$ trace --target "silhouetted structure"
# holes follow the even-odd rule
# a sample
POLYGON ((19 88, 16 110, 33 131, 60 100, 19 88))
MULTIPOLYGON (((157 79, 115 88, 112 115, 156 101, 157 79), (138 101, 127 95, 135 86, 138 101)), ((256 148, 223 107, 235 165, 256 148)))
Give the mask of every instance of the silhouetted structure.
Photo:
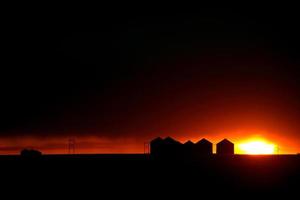
POLYGON ((179 156, 182 152, 182 144, 179 142, 170 137, 163 139, 159 137, 150 142, 150 145, 151 155, 157 157, 171 158, 175 158, 179 156))
POLYGON ((161 152, 164 157, 175 158, 177 158, 182 152, 182 144, 176 140, 170 137, 168 137, 163 140, 162 151, 163 152, 161 152))
POLYGON ((42 154, 40 151, 32 149, 23 149, 20 153, 21 156, 27 158, 36 158, 41 156, 42 154))
POLYGON ((217 143, 217 147, 216 152, 218 155, 233 155, 234 153, 234 144, 228 140, 226 139, 222 140, 221 142, 217 143))
POLYGON ((177 141, 170 137, 163 139, 159 137, 150 142, 150 150, 151 156, 161 158, 166 158, 187 159, 196 159, 200 157, 212 155, 212 143, 205 139, 200 140, 196 144, 191 141, 190 140, 183 144, 177 141))
POLYGON ((75 154, 75 142, 76 144, 75 138, 69 138, 68 143, 68 148, 69 154, 75 154))
MULTIPOLYGON (((164 158, 187 159, 197 159, 202 158, 206 156, 212 156, 213 152, 213 145, 211 142, 204 138, 200 140, 196 143, 194 143, 190 140, 183 144, 177 141, 170 137, 163 139, 159 137, 150 142, 150 152, 151 156, 158 158, 164 158)), ((216 144, 217 148, 216 153, 219 155, 234 155, 234 144, 225 138, 224 140, 216 144)))
POLYGON ((162 152, 163 146, 163 139, 160 137, 153 139, 150 143, 150 149, 151 155, 157 156, 162 152))
POLYGON ((202 156, 205 155, 212 155, 213 153, 213 144, 209 141, 203 138, 204 139, 202 139, 196 143, 194 149, 195 149, 195 153, 202 156))
POLYGON ((183 155, 180 155, 187 159, 193 158, 195 155, 194 145, 196 145, 191 141, 190 140, 188 141, 187 142, 183 144, 183 149, 182 151, 183 155))
POLYGON ((150 154, 150 146, 149 142, 144 142, 144 154, 150 154))

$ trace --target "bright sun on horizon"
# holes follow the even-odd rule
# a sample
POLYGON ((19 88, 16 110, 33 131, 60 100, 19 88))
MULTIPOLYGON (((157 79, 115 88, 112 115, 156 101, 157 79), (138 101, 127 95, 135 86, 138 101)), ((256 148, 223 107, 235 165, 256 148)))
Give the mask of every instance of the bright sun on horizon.
POLYGON ((250 140, 246 142, 242 143, 239 144, 238 147, 241 153, 246 154, 258 155, 263 154, 273 154, 277 153, 277 146, 274 144, 267 142, 263 140, 257 139, 253 139, 255 140, 250 140))

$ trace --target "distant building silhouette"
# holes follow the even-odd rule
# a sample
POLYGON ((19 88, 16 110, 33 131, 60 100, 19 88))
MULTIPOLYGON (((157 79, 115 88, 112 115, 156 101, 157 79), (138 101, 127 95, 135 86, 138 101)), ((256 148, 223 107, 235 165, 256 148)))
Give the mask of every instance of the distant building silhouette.
POLYGON ((195 149, 195 153, 203 156, 204 155, 212 155, 213 153, 213 144, 209 141, 204 138, 202 139, 196 143, 194 149, 195 149))
POLYGON ((178 157, 181 152, 182 154, 182 144, 179 142, 170 137, 163 139, 159 137, 150 142, 150 147, 151 155, 156 157, 173 158, 178 157))
POLYGON ((41 156, 42 154, 40 151, 32 149, 23 149, 20 153, 21 156, 27 158, 36 158, 41 156))
POLYGON ((218 143, 217 144, 216 153, 219 155, 233 155, 234 153, 234 144, 228 140, 226 139, 223 140, 218 143))
MULTIPOLYGON (((197 159, 202 158, 206 156, 213 156, 213 145, 211 142, 204 138, 195 143, 189 140, 183 144, 170 137, 166 137, 165 140, 159 137, 154 139, 150 142, 150 152, 151 156, 158 158, 170 159, 197 159)), ((228 140, 225 139, 216 144, 216 154, 221 155, 234 155, 234 144, 228 140)))
POLYGON ((163 140, 163 147, 162 151, 163 155, 168 157, 171 158, 175 158, 179 156, 182 152, 182 144, 176 140, 170 137, 168 137, 163 140))
POLYGON ((209 156, 213 154, 212 148, 213 144, 209 141, 205 139, 202 139, 196 143, 196 144, 191 141, 190 140, 183 144, 177 141, 170 137, 163 139, 159 137, 157 138, 156 138, 150 142, 150 152, 151 156, 158 158, 165 158, 186 159, 197 159, 204 156, 209 156))
POLYGON ((180 156, 181 156, 187 159, 193 158, 195 155, 195 150, 194 146, 195 144, 191 141, 190 140, 188 141, 185 143, 184 142, 182 149, 183 147, 182 152, 180 156))
POLYGON ((163 139, 160 137, 158 137, 154 139, 150 142, 150 149, 151 155, 157 156, 158 155, 163 151, 163 139))

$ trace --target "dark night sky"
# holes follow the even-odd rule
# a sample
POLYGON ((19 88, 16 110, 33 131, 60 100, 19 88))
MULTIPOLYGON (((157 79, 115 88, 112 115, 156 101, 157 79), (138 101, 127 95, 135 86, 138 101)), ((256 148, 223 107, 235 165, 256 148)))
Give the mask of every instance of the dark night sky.
POLYGON ((300 115, 300 81, 299 76, 300 46, 299 13, 292 9, 269 9, 200 8, 195 12, 170 11, 155 12, 150 9, 116 9, 104 7, 90 11, 75 10, 71 12, 62 9, 58 12, 41 10, 37 12, 22 11, 8 14, 3 29, 0 89, 1 93, 0 105, 1 113, 0 137, 7 140, 27 136, 40 138, 41 137, 95 136, 113 140, 118 138, 133 138, 140 142, 159 135, 172 135, 180 137, 194 137, 238 130, 249 131, 267 131, 269 136, 273 134, 293 140, 300 139, 300 126, 298 122, 300 115))

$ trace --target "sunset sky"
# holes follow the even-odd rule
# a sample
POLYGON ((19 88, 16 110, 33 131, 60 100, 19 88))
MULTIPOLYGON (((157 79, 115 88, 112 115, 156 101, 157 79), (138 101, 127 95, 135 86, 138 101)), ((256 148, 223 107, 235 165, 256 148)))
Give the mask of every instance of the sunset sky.
POLYGON ((145 143, 156 137, 171 136, 183 142, 190 139, 195 142, 204 137, 216 144, 225 137, 237 144, 252 138, 262 138, 278 146, 278 153, 300 153, 300 32, 298 24, 300 17, 297 10, 238 9, 228 8, 200 8, 195 12, 155 12, 146 9, 134 10, 119 10, 115 8, 100 8, 91 12, 75 13, 63 11, 57 13, 29 12, 8 16, 12 22, 5 24, 3 42, 4 53, 1 62, 0 97, 0 154, 14 154, 27 147, 38 149, 45 153, 68 153, 68 138, 76 138, 76 153, 143 153, 145 143))

